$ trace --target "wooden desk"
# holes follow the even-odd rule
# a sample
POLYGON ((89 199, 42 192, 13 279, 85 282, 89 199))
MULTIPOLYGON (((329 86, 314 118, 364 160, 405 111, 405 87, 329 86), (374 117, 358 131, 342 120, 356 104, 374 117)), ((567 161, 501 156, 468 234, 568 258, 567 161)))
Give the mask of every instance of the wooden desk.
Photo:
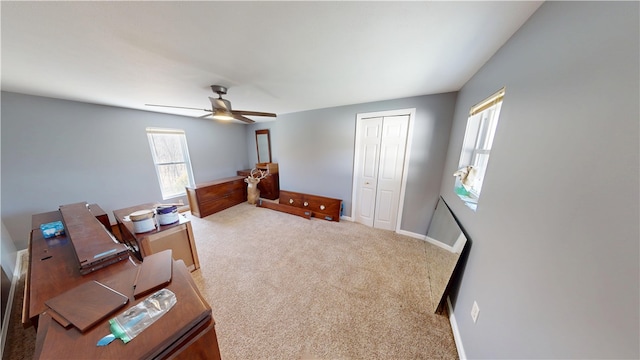
POLYGON ((178 215, 179 220, 177 223, 166 225, 158 225, 154 230, 143 233, 135 233, 132 221, 124 220, 128 215, 136 211, 153 209, 156 204, 149 203, 116 210, 114 210, 114 216, 124 242, 134 249, 139 260, 143 260, 145 256, 167 249, 172 249, 174 259, 180 259, 184 261, 189 270, 193 271, 200 268, 199 260, 190 221, 182 214, 178 215))
POLYGON ((118 262, 83 276, 80 272, 80 268, 73 245, 67 235, 59 236, 45 240, 38 226, 44 222, 57 221, 62 220, 62 214, 58 211, 32 215, 32 229, 29 242, 29 265, 26 278, 22 321, 24 326, 33 325, 37 327, 39 315, 47 309, 45 301, 69 290, 85 282, 93 280, 100 281, 121 271, 135 268, 138 262, 131 257, 127 260, 118 262))
MULTIPOLYGON (((172 281, 166 288, 175 293, 177 302, 175 306, 127 344, 118 339, 106 346, 100 347, 96 346, 98 340, 109 333, 108 319, 83 334, 74 327, 67 329, 63 328, 47 314, 43 314, 40 327, 37 333, 35 359, 59 359, 76 357, 86 359, 142 359, 178 357, 185 358, 220 359, 220 356, 211 309, 193 281, 183 261, 174 261, 172 281)), ((120 311, 115 313, 113 317, 143 301, 146 296, 136 300, 133 295, 133 284, 137 273, 136 269, 128 269, 102 280, 104 284, 128 296, 130 302, 120 311)))

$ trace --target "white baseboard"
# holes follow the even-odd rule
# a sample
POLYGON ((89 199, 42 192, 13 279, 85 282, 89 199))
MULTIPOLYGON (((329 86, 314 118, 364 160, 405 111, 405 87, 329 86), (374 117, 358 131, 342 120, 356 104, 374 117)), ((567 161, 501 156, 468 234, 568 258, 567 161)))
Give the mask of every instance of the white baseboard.
POLYGON ((424 235, 419 234, 411 232, 404 230, 399 229, 395 232, 398 234, 407 236, 418 239, 422 240, 426 240, 426 236, 424 235))
POLYGON ((449 297, 447 296, 446 300, 448 308, 450 322, 453 334, 454 339, 458 353, 459 359, 463 360, 467 359, 462 342, 461 335, 460 335, 455 316, 453 312, 453 308, 449 297))
POLYGON ((446 250, 453 253, 461 253, 461 252, 466 241, 466 237, 462 234, 461 235, 454 245, 455 246, 450 246, 432 238, 431 237, 415 233, 403 230, 398 230, 397 233, 403 235, 422 240, 446 250))
POLYGON ((434 245, 444 249, 448 251, 453 253, 455 252, 454 247, 448 245, 434 239, 428 236, 426 236, 424 240, 434 245))
POLYGON ((24 249, 17 252, 16 255, 17 256, 14 270, 12 276, 12 281, 10 291, 8 296, 7 305, 4 316, 2 324, 1 340, 0 349, 0 358, 3 358, 4 349, 6 341, 7 333, 12 310, 14 294, 16 285, 19 280, 22 266, 22 254, 28 250, 24 249))

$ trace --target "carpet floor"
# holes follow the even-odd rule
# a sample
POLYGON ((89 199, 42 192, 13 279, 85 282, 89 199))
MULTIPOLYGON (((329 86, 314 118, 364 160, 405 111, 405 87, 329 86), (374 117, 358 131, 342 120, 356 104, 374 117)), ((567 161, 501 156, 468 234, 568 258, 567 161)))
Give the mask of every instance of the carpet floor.
MULTIPOLYGON (((432 294, 432 282, 442 261, 437 247, 420 240, 346 221, 333 222, 317 219, 307 219, 243 203, 202 219, 185 214, 191 220, 201 268, 191 273, 193 278, 212 308, 221 355, 225 360, 240 359, 458 359, 450 324, 447 316, 433 312, 440 295, 432 294)), ((22 329, 20 318, 22 290, 17 287, 3 359, 27 359, 32 357, 35 334, 32 328, 22 329)))

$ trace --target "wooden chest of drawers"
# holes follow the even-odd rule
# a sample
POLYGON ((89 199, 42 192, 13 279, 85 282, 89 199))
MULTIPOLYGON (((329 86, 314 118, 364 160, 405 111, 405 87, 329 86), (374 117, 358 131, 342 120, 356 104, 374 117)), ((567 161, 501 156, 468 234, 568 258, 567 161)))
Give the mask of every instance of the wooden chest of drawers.
POLYGON ((314 195, 281 190, 280 192, 279 203, 304 209, 311 211, 311 216, 331 221, 339 221, 341 208, 341 200, 337 199, 314 195))
POLYGON ((190 207, 191 213, 196 216, 202 218, 235 205, 239 204, 247 200, 247 195, 246 184, 243 176, 234 176, 205 183, 197 184, 194 188, 186 187, 187 195, 190 207))

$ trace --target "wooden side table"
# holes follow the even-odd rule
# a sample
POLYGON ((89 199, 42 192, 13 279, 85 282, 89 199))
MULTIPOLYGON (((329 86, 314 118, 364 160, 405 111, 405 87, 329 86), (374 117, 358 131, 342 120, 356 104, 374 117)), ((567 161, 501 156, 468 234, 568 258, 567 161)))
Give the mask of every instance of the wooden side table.
POLYGON ((153 209, 156 204, 147 203, 113 211, 122 238, 121 240, 132 248, 138 258, 143 261, 144 257, 166 249, 171 249, 173 257, 175 260, 182 259, 190 272, 200 268, 199 260, 193 234, 191 223, 183 214, 178 215, 179 221, 173 224, 165 225, 159 225, 153 230, 143 233, 135 233, 132 221, 127 220, 129 215, 135 211, 153 209))

